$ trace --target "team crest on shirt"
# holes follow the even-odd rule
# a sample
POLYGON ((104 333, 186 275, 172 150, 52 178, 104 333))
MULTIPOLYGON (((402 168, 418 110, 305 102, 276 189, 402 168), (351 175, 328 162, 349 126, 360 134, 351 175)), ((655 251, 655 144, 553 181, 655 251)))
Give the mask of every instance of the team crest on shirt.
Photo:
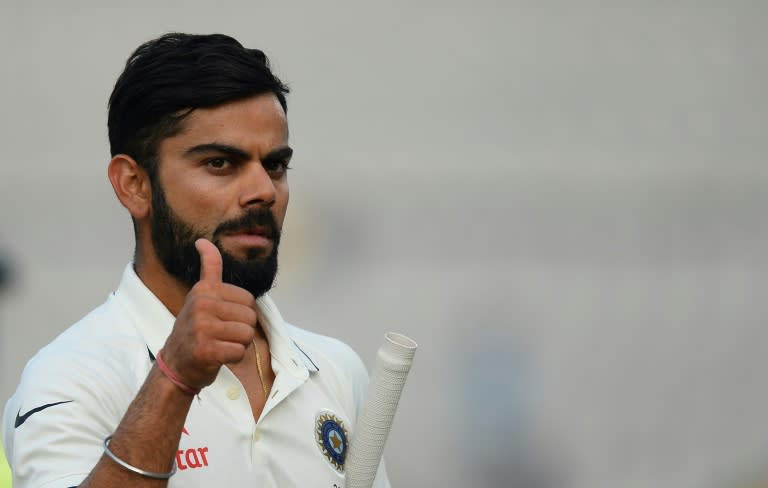
POLYGON ((349 444, 349 435, 343 421, 330 411, 321 411, 316 418, 316 428, 315 433, 318 446, 320 450, 325 457, 334 467, 340 473, 344 473, 344 465, 349 444))

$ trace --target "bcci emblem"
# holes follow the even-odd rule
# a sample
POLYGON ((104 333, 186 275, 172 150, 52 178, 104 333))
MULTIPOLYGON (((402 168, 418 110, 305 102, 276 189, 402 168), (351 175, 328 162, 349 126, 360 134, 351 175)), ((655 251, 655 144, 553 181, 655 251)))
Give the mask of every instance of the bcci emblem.
POLYGON ((344 422, 331 412, 326 411, 318 414, 316 421, 316 440, 321 451, 326 458, 338 471, 343 473, 348 444, 348 433, 344 426, 344 422))

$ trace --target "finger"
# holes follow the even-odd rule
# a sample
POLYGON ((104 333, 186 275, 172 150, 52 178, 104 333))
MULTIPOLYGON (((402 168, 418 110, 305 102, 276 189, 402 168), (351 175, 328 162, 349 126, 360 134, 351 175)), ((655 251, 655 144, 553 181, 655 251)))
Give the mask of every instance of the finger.
POLYGON ((246 323, 231 321, 217 323, 215 332, 213 330, 213 339, 217 341, 230 342, 241 344, 247 347, 254 339, 256 335, 255 328, 252 326, 246 323))
POLYGON ((200 281, 211 281, 220 283, 222 280, 222 269, 223 267, 221 254, 216 246, 206 239, 202 238, 195 241, 195 246, 200 256, 201 269, 200 276, 200 281))
POLYGON ((248 291, 235 285, 227 283, 223 283, 215 287, 217 295, 221 300, 246 306, 255 309, 256 305, 256 301, 252 294, 248 291))
POLYGON ((239 363, 245 355, 247 349, 247 345, 237 342, 221 341, 217 341, 213 346, 215 361, 221 364, 239 363))
POLYGON ((213 306, 212 310, 216 318, 222 321, 227 322, 231 321, 238 322, 248 325, 253 328, 256 324, 258 319, 258 315, 254 309, 243 305, 233 303, 229 303, 221 301, 217 301, 213 306))

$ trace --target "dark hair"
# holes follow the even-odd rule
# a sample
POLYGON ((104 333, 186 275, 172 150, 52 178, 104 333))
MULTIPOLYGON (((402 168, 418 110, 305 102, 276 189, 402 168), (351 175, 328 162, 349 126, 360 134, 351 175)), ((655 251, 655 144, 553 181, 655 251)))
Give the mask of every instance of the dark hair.
POLYGON ((264 93, 274 93, 287 113, 286 95, 290 90, 271 72, 268 59, 261 50, 245 48, 233 38, 222 34, 200 35, 170 33, 140 45, 128 59, 124 70, 117 81, 109 101, 108 129, 112 156, 122 153, 129 155, 148 171, 150 178, 154 180, 157 168, 157 152, 161 141, 178 133, 184 118, 196 108, 210 107, 264 93))

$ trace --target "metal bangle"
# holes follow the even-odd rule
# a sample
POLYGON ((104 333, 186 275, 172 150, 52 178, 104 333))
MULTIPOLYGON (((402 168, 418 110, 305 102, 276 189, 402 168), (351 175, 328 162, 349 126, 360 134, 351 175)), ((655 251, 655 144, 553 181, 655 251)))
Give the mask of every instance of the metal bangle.
POLYGON ((168 479, 176 473, 177 469, 177 465, 175 459, 174 460, 172 469, 166 473, 161 473, 146 471, 131 465, 116 456, 109 448, 109 443, 113 436, 111 435, 104 439, 104 452, 110 459, 124 468, 130 471, 145 477, 156 479, 168 479))

